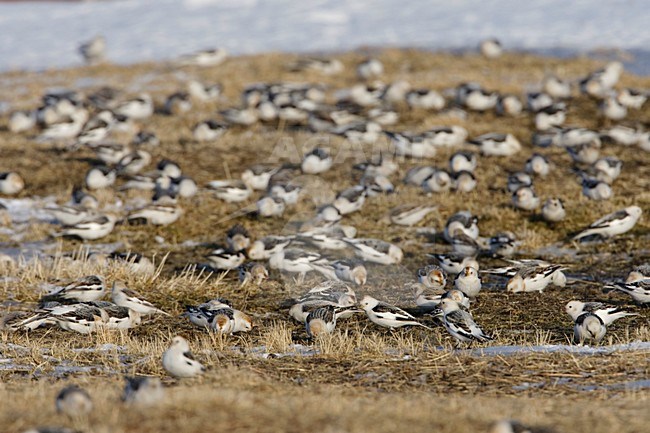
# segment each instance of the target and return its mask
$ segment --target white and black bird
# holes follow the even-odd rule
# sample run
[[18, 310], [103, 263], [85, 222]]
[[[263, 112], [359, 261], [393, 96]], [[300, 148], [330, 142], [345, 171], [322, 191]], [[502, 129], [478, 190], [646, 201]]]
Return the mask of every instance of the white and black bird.
[[396, 245], [379, 239], [363, 238], [357, 238], [355, 239], [346, 239], [346, 242], [353, 248], [354, 253], [357, 257], [370, 262], [386, 265], [397, 264], [401, 262], [403, 257], [403, 251]]
[[77, 418], [91, 414], [93, 407], [93, 403], [91, 398], [87, 391], [81, 388], [77, 385], [71, 385], [62, 389], [56, 396], [55, 404], [57, 412], [64, 414], [72, 418]]
[[614, 283], [610, 285], [605, 286], [605, 288], [612, 288], [619, 291], [631, 296], [634, 301], [641, 304], [645, 304], [650, 303], [650, 278], [646, 278], [631, 282], [621, 283]]
[[602, 320], [604, 325], [607, 326], [619, 319], [629, 316], [636, 316], [639, 314], [625, 312], [616, 307], [609, 306], [599, 302], [589, 302], [575, 301], [575, 300], [567, 303], [565, 307], [565, 311], [575, 322], [579, 316], [585, 313], [590, 313], [596, 315]]
[[216, 140], [225, 134], [228, 128], [228, 125], [222, 122], [216, 121], [217, 120], [207, 119], [209, 120], [202, 121], [196, 124], [192, 129], [192, 135], [195, 140], [203, 142], [214, 141]]
[[150, 376], [125, 376], [126, 381], [121, 398], [125, 404], [137, 407], [151, 407], [161, 402], [165, 396], [165, 390], [161, 381], [158, 377]]
[[420, 222], [430, 213], [437, 209], [437, 206], [433, 206], [414, 204], [404, 204], [391, 209], [389, 212], [381, 221], [384, 222], [392, 223], [397, 225], [410, 227]]
[[329, 170], [333, 163], [333, 159], [325, 148], [315, 148], [304, 156], [301, 165], [302, 172], [306, 174], [319, 174]]
[[335, 275], [338, 279], [344, 282], [349, 282], [361, 286], [366, 283], [368, 274], [366, 267], [362, 263], [351, 260], [337, 260], [332, 263]]
[[204, 373], [206, 369], [200, 362], [196, 360], [190, 351], [188, 342], [183, 337], [175, 336], [172, 340], [170, 347], [163, 353], [162, 360], [163, 368], [171, 375], [178, 378], [190, 378]]
[[310, 312], [307, 316], [305, 321], [305, 325], [307, 333], [310, 338], [313, 338], [333, 333], [336, 326], [336, 313], [334, 305], [324, 305], [326, 306], [319, 307]]
[[513, 277], [508, 282], [506, 286], [507, 291], [515, 293], [520, 292], [530, 292], [537, 291], [541, 292], [551, 283], [559, 287], [564, 287], [566, 283], [566, 278], [562, 271], [564, 267], [560, 265], [534, 265], [522, 266]]
[[137, 312], [143, 315], [149, 315], [159, 313], [170, 315], [156, 307], [151, 303], [143, 298], [138, 292], [127, 287], [123, 281], [115, 281], [112, 288], [111, 297], [112, 300], [116, 305], [124, 307]]
[[117, 218], [113, 215], [108, 214], [104, 215], [91, 216], [73, 225], [63, 227], [61, 232], [55, 236], [74, 237], [84, 240], [96, 240], [104, 237], [108, 235], [113, 231]]
[[458, 254], [427, 254], [427, 256], [435, 259], [443, 270], [449, 274], [453, 274], [455, 275], [460, 273], [467, 267], [471, 267], [478, 270], [479, 268], [479, 264], [474, 256], [466, 256]]
[[237, 252], [246, 250], [250, 246], [251, 242], [251, 237], [247, 229], [243, 225], [239, 224], [236, 224], [227, 231], [225, 240], [229, 250], [232, 251]]
[[493, 338], [483, 332], [474, 320], [470, 312], [465, 309], [457, 302], [451, 299], [444, 299], [439, 303], [439, 308], [443, 315], [443, 323], [446, 329], [450, 334], [454, 338], [459, 342], [471, 343], [475, 341], [484, 342], [493, 340]]
[[527, 211], [531, 211], [535, 210], [539, 207], [540, 203], [540, 199], [536, 194], [532, 186], [523, 186], [518, 189], [512, 194], [512, 202], [515, 207], [519, 209]]
[[647, 263], [636, 266], [632, 271], [630, 271], [625, 281], [625, 283], [634, 283], [638, 281], [646, 280], [650, 280], [650, 263]]
[[215, 180], [208, 183], [208, 188], [214, 191], [217, 198], [218, 198], [229, 203], [238, 203], [246, 200], [252, 195], [252, 191], [242, 180]]
[[574, 342], [577, 344], [594, 343], [598, 343], [602, 341], [607, 331], [606, 326], [601, 318], [597, 314], [587, 312], [580, 315], [575, 319], [574, 330]]
[[126, 220], [130, 223], [135, 224], [143, 222], [149, 224], [163, 226], [169, 225], [177, 221], [183, 213], [183, 209], [179, 205], [176, 199], [166, 195], [163, 196], [152, 202], [129, 213]]
[[115, 169], [104, 166], [98, 166], [90, 168], [85, 177], [85, 184], [87, 188], [91, 190], [95, 190], [99, 189], [106, 188], [114, 184], [116, 179], [117, 173]]
[[397, 307], [380, 301], [370, 296], [366, 295], [360, 302], [361, 307], [372, 322], [382, 327], [393, 329], [405, 326], [420, 326], [429, 329], [429, 328], [416, 320], [412, 315]]
[[490, 156], [511, 156], [517, 153], [521, 150], [521, 144], [515, 136], [511, 134], [488, 133], [475, 138], [469, 141], [469, 143], [479, 146], [480, 151], [483, 155]]
[[459, 211], [448, 218], [448, 219], [445, 225], [444, 234], [445, 239], [450, 242], [461, 233], [462, 233], [472, 239], [478, 239], [479, 235], [478, 218], [469, 211]]
[[106, 52], [106, 41], [104, 37], [99, 35], [86, 42], [82, 43], [79, 47], [79, 52], [82, 56], [87, 64], [92, 65], [102, 62], [105, 58]]
[[255, 262], [249, 262], [243, 264], [238, 267], [238, 272], [239, 280], [242, 285], [243, 286], [249, 283], [252, 283], [256, 285], [260, 285], [261, 283], [269, 278], [269, 272], [263, 264]]
[[542, 216], [546, 222], [554, 223], [559, 222], [565, 219], [566, 213], [562, 200], [558, 198], [548, 198], [542, 207]]
[[0, 194], [9, 195], [15, 195], [24, 189], [25, 183], [22, 177], [18, 173], [14, 172], [5, 172], [0, 174]]
[[230, 270], [235, 269], [244, 263], [246, 257], [242, 251], [234, 251], [224, 248], [217, 248], [209, 253], [206, 257], [208, 260], [211, 267], [220, 270]]
[[429, 289], [443, 289], [446, 287], [447, 279], [447, 273], [440, 266], [434, 265], [427, 265], [417, 271], [418, 282], [424, 286]]
[[642, 209], [637, 206], [630, 206], [607, 215], [594, 222], [590, 226], [573, 237], [573, 240], [578, 241], [594, 237], [607, 238], [622, 234], [632, 229], [636, 224], [642, 214]]
[[106, 292], [106, 288], [103, 276], [93, 275], [89, 275], [78, 279], [43, 296], [40, 300], [41, 305], [50, 302], [68, 303], [89, 302], [96, 301], [102, 298]]
[[478, 295], [482, 287], [482, 283], [479, 276], [477, 269], [467, 266], [457, 275], [454, 281], [454, 287], [462, 292], [470, 298], [476, 298]]
[[525, 172], [531, 175], [540, 176], [544, 177], [549, 174], [551, 169], [551, 165], [547, 158], [540, 154], [534, 153], [527, 161], [525, 167]]
[[360, 185], [357, 185], [344, 190], [337, 194], [337, 195], [332, 205], [338, 209], [341, 215], [346, 215], [361, 210], [365, 202], [367, 191], [365, 187]]
[[481, 54], [485, 57], [489, 59], [494, 59], [500, 57], [503, 53], [503, 48], [501, 43], [498, 39], [494, 38], [490, 38], [484, 40], [480, 42], [479, 46], [479, 50]]

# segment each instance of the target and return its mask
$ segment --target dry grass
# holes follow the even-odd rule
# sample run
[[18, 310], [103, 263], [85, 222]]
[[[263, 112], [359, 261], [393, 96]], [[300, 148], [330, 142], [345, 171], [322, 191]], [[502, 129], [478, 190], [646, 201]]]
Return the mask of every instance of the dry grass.
[[[102, 266], [92, 260], [64, 260], [57, 252], [84, 254], [81, 244], [65, 240], [53, 245], [53, 258], [4, 267], [0, 295], [10, 309], [24, 309], [39, 299], [43, 282], [100, 273], [110, 282], [119, 278], [173, 316], [156, 317], [130, 332], [105, 332], [87, 336], [72, 335], [56, 329], [0, 334], [0, 359], [10, 358], [15, 368], [0, 368], [0, 425], [4, 431], [20, 431], [32, 425], [71, 425], [90, 432], [204, 431], [208, 422], [233, 431], [322, 431], [326, 432], [387, 431], [483, 431], [495, 418], [512, 417], [537, 425], [556, 425], [559, 431], [645, 431], [650, 420], [646, 410], [648, 390], [626, 390], [625, 382], [648, 380], [648, 353], [640, 351], [588, 356], [565, 353], [536, 353], [505, 356], [477, 356], [455, 349], [445, 331], [412, 329], [391, 333], [378, 328], [361, 317], [342, 322], [334, 335], [309, 343], [302, 326], [288, 320], [283, 301], [305, 291], [317, 278], [309, 277], [303, 286], [277, 274], [261, 287], [239, 287], [235, 273], [211, 274], [194, 267], [234, 222], [228, 218], [241, 207], [223, 203], [205, 191], [183, 203], [185, 215], [170, 228], [120, 226], [105, 241], [153, 257], [159, 271], [153, 276], [135, 276], [121, 263]], [[578, 280], [565, 289], [550, 288], [544, 294], [514, 295], [504, 292], [504, 280], [485, 278], [486, 288], [474, 310], [477, 321], [503, 345], [567, 344], [572, 331], [562, 307], [571, 299], [607, 301], [640, 314], [620, 321], [608, 330], [608, 344], [650, 339], [649, 311], [632, 305], [624, 295], [601, 293], [602, 280], [621, 278], [632, 265], [650, 260], [646, 246], [650, 235], [650, 156], [631, 148], [605, 145], [603, 155], [617, 155], [626, 165], [614, 186], [615, 197], [607, 202], [593, 203], [582, 197], [566, 153], [559, 149], [535, 149], [554, 160], [555, 173], [535, 186], [540, 197], [558, 196], [568, 203], [568, 221], [551, 228], [533, 216], [510, 208], [510, 195], [504, 192], [506, 172], [520, 169], [531, 152], [530, 137], [532, 124], [526, 116], [515, 119], [470, 113], [466, 120], [401, 107], [399, 129], [423, 130], [434, 125], [461, 124], [474, 136], [493, 131], [514, 133], [524, 145], [526, 151], [510, 159], [481, 159], [477, 173], [479, 188], [470, 194], [427, 195], [397, 182], [416, 162], [404, 160], [395, 179], [399, 193], [370, 200], [362, 213], [345, 217], [365, 237], [379, 237], [402, 245], [406, 258], [400, 266], [372, 268], [369, 284], [360, 291], [412, 308], [411, 293], [401, 289], [426, 260], [424, 254], [447, 247], [409, 230], [376, 223], [391, 207], [408, 202], [436, 202], [440, 211], [429, 215], [423, 225], [440, 229], [449, 215], [464, 208], [480, 215], [481, 233], [494, 234], [507, 227], [523, 240], [522, 252], [537, 257], [539, 248], [550, 244], [573, 248], [563, 243], [567, 236], [606, 213], [634, 203], [644, 208], [646, 215], [631, 233], [601, 245], [581, 247], [577, 253], [568, 249], [552, 260], [571, 264], [569, 275]], [[238, 176], [244, 166], [273, 159], [275, 146], [281, 142], [290, 149], [312, 148], [314, 136], [279, 125], [255, 126], [251, 131], [234, 128], [216, 143], [197, 143], [191, 139], [191, 126], [199, 120], [217, 117], [216, 110], [238, 104], [239, 92], [249, 83], [261, 81], [324, 82], [331, 90], [355, 83], [352, 67], [338, 77], [291, 73], [284, 67], [296, 56], [270, 54], [232, 59], [217, 68], [180, 70], [165, 64], [90, 67], [37, 73], [12, 73], [1, 75], [0, 99], [10, 102], [13, 108], [34, 108], [45, 88], [112, 85], [132, 94], [149, 90], [160, 104], [166, 95], [183, 88], [187, 76], [225, 84], [225, 98], [216, 105], [201, 105], [182, 117], [154, 116], [144, 127], [161, 137], [162, 146], [151, 150], [155, 161], [165, 157], [177, 161], [201, 186], [210, 180]], [[402, 50], [373, 51], [384, 63], [388, 79], [406, 79], [415, 86], [443, 90], [464, 81], [478, 81], [487, 88], [516, 93], [533, 89], [547, 71], [575, 79], [600, 65], [586, 58], [563, 60], [511, 53], [491, 63], [477, 56]], [[17, 170], [25, 176], [28, 186], [21, 196], [52, 196], [64, 203], [74, 185], [82, 182], [92, 152], [68, 152], [37, 145], [27, 136], [9, 134], [0, 118], [1, 169]], [[168, 399], [152, 412], [123, 409], [117, 402], [124, 374], [147, 374], [166, 377], [159, 360], [171, 337], [179, 333], [189, 339], [193, 352], [211, 369], [203, 378], [187, 382], [168, 381]], [[281, 219], [257, 220], [248, 215], [238, 219], [257, 237], [289, 230], [290, 224], [311, 217], [316, 205], [359, 180], [348, 159], [320, 178], [308, 178], [310, 195]], [[256, 326], [250, 334], [232, 337], [213, 336], [191, 326], [181, 315], [185, 306], [218, 296], [225, 297], [253, 316]], [[68, 421], [54, 414], [53, 397], [69, 380], [89, 388], [99, 409], [87, 420]], [[593, 102], [581, 97], [574, 99], [567, 123], [594, 128], [607, 126], [597, 117]], [[30, 224], [19, 239], [0, 233], [4, 247], [18, 247], [25, 241], [43, 241], [56, 227], [46, 223]], [[149, 196], [145, 194], [105, 192], [98, 194], [103, 204]], [[625, 74], [621, 85], [650, 88], [650, 79]], [[631, 114], [631, 121], [649, 125], [648, 109]], [[368, 53], [356, 52], [338, 56], [350, 66]], [[327, 138], [327, 144], [341, 155], [347, 144], [337, 138]], [[451, 151], [442, 151], [432, 163], [444, 167]], [[65, 371], [66, 366], [84, 367], [86, 371]], [[89, 346], [105, 350], [82, 351]], [[197, 246], [182, 244], [191, 239]]]

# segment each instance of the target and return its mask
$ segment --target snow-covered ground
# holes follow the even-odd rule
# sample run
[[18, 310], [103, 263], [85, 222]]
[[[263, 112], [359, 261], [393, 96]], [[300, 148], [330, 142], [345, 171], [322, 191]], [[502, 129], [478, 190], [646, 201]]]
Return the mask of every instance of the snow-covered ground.
[[302, 0], [119, 0], [115, 1], [68, 3], [46, 2], [0, 3], [0, 70], [19, 69], [37, 69], [78, 65], [81, 61], [76, 50], [78, 43], [101, 33], [107, 38], [109, 59], [119, 63], [127, 63], [174, 58], [182, 54], [204, 48], [223, 47], [236, 54], [276, 51], [306, 52], [337, 51], [365, 46], [413, 46], [433, 49], [474, 47], [484, 37], [498, 37], [509, 48], [533, 50], [564, 49], [580, 51], [598, 48], [614, 48], [646, 50], [650, 47], [650, 27], [648, 23], [648, 0], [492, 0], [488, 1], [476, 0]]

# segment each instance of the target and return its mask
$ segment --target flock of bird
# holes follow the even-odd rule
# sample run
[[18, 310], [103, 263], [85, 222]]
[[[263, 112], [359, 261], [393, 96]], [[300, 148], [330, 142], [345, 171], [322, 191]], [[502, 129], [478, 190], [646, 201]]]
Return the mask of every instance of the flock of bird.
[[[604, 144], [612, 155], [619, 146], [638, 146], [640, 151], [650, 152], [650, 132], [618, 124], [601, 131], [563, 125], [576, 88], [594, 100], [605, 120], [622, 121], [630, 110], [641, 110], [648, 96], [645, 90], [615, 89], [624, 67], [617, 61], [581, 79], [577, 84], [549, 74], [540, 85], [542, 91], [526, 95], [525, 101], [514, 95], [487, 90], [476, 83], [464, 83], [443, 93], [432, 89], [414, 89], [407, 81], [381, 82], [384, 66], [375, 58], [357, 64], [358, 85], [330, 92], [320, 84], [268, 83], [250, 85], [241, 94], [241, 106], [220, 111], [221, 118], [197, 123], [190, 132], [196, 141], [217, 142], [228, 130], [278, 122], [315, 133], [336, 135], [358, 145], [372, 145], [384, 139], [389, 146], [366, 162], [356, 165], [360, 181], [339, 192], [331, 202], [316, 209], [313, 218], [300, 223], [292, 235], [271, 234], [254, 240], [242, 224], [235, 224], [225, 235], [225, 246], [208, 253], [205, 266], [216, 271], [237, 270], [241, 285], [263, 285], [271, 269], [296, 276], [297, 283], [304, 284], [306, 273], [315, 272], [325, 279], [302, 295], [289, 307], [289, 316], [304, 326], [310, 339], [332, 333], [341, 319], [364, 313], [372, 323], [390, 330], [411, 325], [428, 329], [440, 323], [458, 344], [493, 340], [475, 321], [470, 309], [482, 292], [481, 272], [503, 279], [507, 292], [542, 292], [548, 285], [566, 286], [565, 266], [534, 259], [514, 259], [519, 241], [511, 231], [488, 237], [479, 236], [479, 216], [463, 210], [449, 217], [442, 233], [451, 248], [428, 255], [436, 262], [420, 268], [407, 286], [422, 317], [368, 295], [358, 298], [354, 289], [365, 288], [371, 267], [399, 265], [404, 255], [400, 246], [381, 239], [358, 237], [356, 227], [345, 223], [346, 215], [363, 211], [365, 203], [378, 196], [397, 192], [394, 176], [406, 158], [414, 162], [433, 160], [442, 148], [461, 148], [448, 159], [448, 170], [424, 163], [410, 168], [402, 180], [406, 188], [421, 188], [424, 203], [403, 204], [389, 211], [382, 222], [411, 228], [437, 209], [430, 196], [453, 191], [459, 194], [473, 191], [479, 181], [473, 172], [483, 161], [500, 164], [514, 154], [531, 151], [510, 133], [491, 133], [469, 139], [467, 130], [459, 126], [441, 126], [418, 132], [390, 130], [399, 120], [399, 106], [412, 110], [447, 111], [461, 117], [468, 111], [480, 113], [494, 110], [498, 115], [534, 119], [535, 130], [531, 143], [538, 148], [564, 148], [572, 160], [585, 196], [592, 200], [609, 200], [624, 162], [614, 156], [600, 156]], [[201, 188], [176, 162], [162, 158], [152, 171], [146, 171], [154, 161], [151, 152], [161, 147], [155, 133], [137, 128], [155, 113], [154, 98], [146, 92], [128, 100], [119, 89], [105, 87], [86, 95], [73, 89], [45, 94], [39, 107], [10, 114], [9, 131], [63, 147], [70, 152], [93, 151], [100, 164], [89, 167], [83, 184], [74, 189], [70, 202], [45, 208], [60, 226], [55, 235], [92, 241], [106, 237], [121, 224], [173, 225], [183, 214], [183, 200], [205, 192], [225, 202], [246, 204], [255, 199], [255, 208], [245, 207], [241, 215], [253, 212], [260, 218], [280, 218], [304, 197], [304, 185], [293, 180], [303, 175], [319, 176], [336, 166], [332, 149], [317, 147], [305, 154], [299, 164], [255, 164], [242, 170], [240, 179], [216, 179]], [[51, 287], [36, 310], [4, 314], [1, 328], [18, 332], [53, 325], [65, 330], [86, 334], [102, 329], [127, 329], [140, 325], [146, 316], [166, 313], [120, 281], [113, 281], [110, 302], [102, 300], [108, 289], [103, 275], [92, 275]], [[506, 178], [512, 205], [526, 216], [538, 212], [550, 227], [571, 217], [572, 209], [556, 197], [538, 198], [534, 183], [552, 174], [556, 165], [541, 153], [532, 153], [524, 167]], [[253, 318], [224, 299], [213, 299], [196, 306], [188, 306], [184, 315], [197, 327], [226, 335], [252, 330]], [[601, 303], [570, 301], [565, 312], [573, 319], [575, 343], [600, 343], [610, 323], [631, 314]], [[643, 209], [633, 205], [606, 215], [572, 237], [575, 243], [613, 238], [630, 231], [641, 217]], [[217, 102], [223, 90], [221, 84], [190, 81], [186, 91], [175, 92], [164, 100], [163, 112], [178, 117], [192, 110], [192, 101]], [[161, 360], [168, 374], [181, 378], [200, 375], [206, 368], [192, 356], [187, 340], [176, 335]], [[630, 295], [636, 303], [650, 303], [650, 265], [642, 265], [631, 271], [627, 280], [606, 286]], [[131, 189], [151, 191], [151, 201], [125, 211], [114, 204], [103, 208], [92, 192], [113, 187], [118, 195]], [[129, 378], [123, 400], [151, 405], [163, 395], [158, 378]], [[73, 386], [62, 391], [57, 400], [57, 410], [66, 413], [84, 412], [93, 407], [86, 392]], [[134, 273], [153, 274], [153, 263], [142, 255], [116, 252], [110, 255], [92, 254], [103, 263], [118, 259]], [[332, 76], [345, 68], [337, 59], [303, 59], [290, 66], [294, 71], [311, 70]], [[30, 183], [26, 173], [8, 172], [0, 174], [0, 195], [17, 195]], [[207, 50], [181, 59], [181, 65], [216, 66], [227, 59], [224, 50]], [[84, 45], [80, 51], [90, 63], [102, 61], [106, 44], [102, 38]], [[484, 257], [502, 257], [509, 265], [494, 269], [480, 269], [479, 260]], [[497, 41], [485, 41], [480, 50], [488, 58], [498, 57], [502, 51]]]

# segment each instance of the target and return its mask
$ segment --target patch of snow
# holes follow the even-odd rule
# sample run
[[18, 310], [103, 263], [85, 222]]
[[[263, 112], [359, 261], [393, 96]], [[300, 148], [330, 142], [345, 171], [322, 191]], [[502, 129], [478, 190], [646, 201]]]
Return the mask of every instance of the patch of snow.
[[3, 36], [0, 40], [1, 69], [37, 69], [81, 65], [81, 59], [77, 52], [78, 44], [100, 34], [106, 37], [108, 58], [118, 63], [128, 63], [175, 58], [192, 51], [221, 46], [235, 54], [248, 54], [272, 51], [306, 52], [337, 51], [366, 46], [412, 46], [432, 49], [475, 48], [481, 39], [498, 37], [507, 49], [547, 50], [551, 49], [586, 50], [605, 47], [647, 51], [650, 41], [650, 28], [647, 24], [647, 0], [539, 0], [533, 3], [516, 0], [493, 0], [485, 3], [472, 0], [437, 0], [406, 2], [397, 0], [361, 1], [327, 0], [262, 2], [255, 0], [130, 0], [130, 1], [61, 3], [52, 2], [0, 3], [0, 26]]

